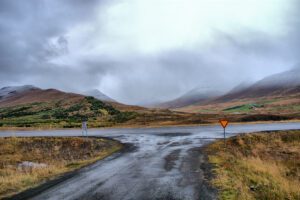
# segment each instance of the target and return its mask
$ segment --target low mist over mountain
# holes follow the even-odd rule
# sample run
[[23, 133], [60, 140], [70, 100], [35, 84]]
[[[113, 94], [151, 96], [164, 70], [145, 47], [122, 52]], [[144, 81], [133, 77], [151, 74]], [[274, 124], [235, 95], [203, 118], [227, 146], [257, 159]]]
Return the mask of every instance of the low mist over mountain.
[[72, 93], [68, 93], [64, 92], [54, 89], [48, 89], [44, 90], [34, 86], [28, 85], [24, 85], [26, 86], [13, 86], [3, 87], [0, 91], [0, 107], [15, 106], [30, 103], [41, 102], [62, 101], [71, 101], [75, 99], [79, 99], [85, 97], [83, 96], [78, 94]]
[[300, 93], [300, 66], [293, 69], [285, 72], [272, 75], [265, 78], [248, 87], [239, 89], [233, 90], [229, 93], [217, 99], [216, 102], [224, 102], [234, 100], [236, 99], [253, 98], [272, 96], [282, 96], [291, 95], [295, 94]]
[[[132, 105], [143, 105], [160, 102], [164, 102], [178, 97], [198, 85], [206, 87], [216, 84], [222, 86], [221, 90], [227, 90], [244, 81], [256, 81], [269, 75], [291, 69], [295, 64], [300, 62], [299, 52], [300, 48], [300, 7], [299, 0], [265, 0], [261, 1], [247, 0], [189, 0], [149, 0], [114, 1], [104, 0], [48, 0], [44, 1], [30, 0], [23, 1], [11, 0], [1, 0], [0, 41], [0, 85], [20, 85], [29, 84], [36, 85], [42, 88], [54, 88], [64, 91], [84, 91], [93, 88], [98, 88], [120, 102]], [[102, 97], [98, 99], [111, 101]]]
[[255, 83], [251, 84], [248, 82], [243, 82], [238, 85], [224, 95], [224, 92], [216, 90], [219, 87], [196, 88], [188, 92], [182, 96], [174, 100], [162, 103], [157, 105], [156, 107], [163, 108], [169, 108], [173, 109], [185, 107], [195, 105], [193, 106], [201, 105], [218, 103], [234, 101], [242, 99], [260, 98], [272, 96], [277, 97], [293, 95], [300, 93], [300, 67], [296, 67], [291, 70], [276, 74], [266, 77]]
[[[257, 114], [255, 115], [269, 114], [278, 115], [276, 114], [286, 115], [290, 117], [298, 116], [300, 111], [300, 68], [294, 68], [294, 69], [266, 77], [255, 83], [250, 85], [246, 83], [240, 84], [224, 95], [206, 102], [200, 101], [196, 103], [187, 105], [176, 109], [175, 110], [183, 112], [202, 113], [214, 113], [237, 114]], [[262, 119], [268, 119], [267, 117]]]
[[250, 87], [253, 83], [247, 82], [243, 82], [239, 84], [232, 89], [226, 94], [229, 94], [239, 92]]
[[93, 97], [102, 101], [115, 102], [116, 102], [116, 101], [103, 93], [96, 89], [94, 89], [92, 90], [86, 91], [82, 93], [83, 95], [88, 96], [93, 96]]
[[215, 89], [217, 88], [205, 88], [199, 87], [190, 91], [178, 98], [174, 100], [157, 105], [157, 107], [164, 108], [176, 108], [183, 107], [189, 105], [203, 103], [207, 102], [223, 94], [222, 93], [222, 92]]
[[28, 91], [38, 89], [40, 89], [31, 85], [25, 85], [23, 86], [10, 86], [4, 87], [0, 89], [0, 101], [3, 101], [5, 99], [15, 95], [18, 94]]

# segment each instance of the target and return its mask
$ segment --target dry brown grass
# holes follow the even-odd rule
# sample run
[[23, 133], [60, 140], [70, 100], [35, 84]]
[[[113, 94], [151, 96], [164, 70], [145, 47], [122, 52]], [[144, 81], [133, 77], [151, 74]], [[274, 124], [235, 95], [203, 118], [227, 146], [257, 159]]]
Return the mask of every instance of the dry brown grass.
[[227, 147], [225, 151], [223, 141], [219, 141], [212, 144], [207, 147], [207, 151], [210, 162], [215, 165], [214, 171], [216, 175], [212, 183], [220, 189], [219, 199], [262, 199], [279, 200], [283, 199], [300, 200], [300, 130], [295, 131], [286, 131], [266, 133], [248, 134], [230, 138], [227, 142]]
[[[38, 185], [61, 174], [81, 167], [96, 161], [105, 157], [122, 148], [122, 145], [115, 141], [99, 138], [86, 139], [77, 137], [41, 137], [21, 138], [12, 137], [8, 138], [0, 138], [0, 198], [10, 196], [24, 190]], [[35, 168], [21, 169], [17, 166], [24, 161], [28, 161], [36, 163], [45, 163], [47, 166], [43, 168]]]

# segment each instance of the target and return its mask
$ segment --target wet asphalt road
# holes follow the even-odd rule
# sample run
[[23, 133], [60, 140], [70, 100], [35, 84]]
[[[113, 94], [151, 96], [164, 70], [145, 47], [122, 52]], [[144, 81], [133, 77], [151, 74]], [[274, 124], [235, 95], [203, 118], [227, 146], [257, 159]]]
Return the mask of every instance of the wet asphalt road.
[[[223, 130], [218, 126], [200, 126], [198, 127], [181, 127], [138, 129], [95, 129], [89, 130], [89, 135], [110, 137], [118, 140], [124, 143], [130, 143], [134, 145], [127, 152], [117, 153], [107, 158], [81, 170], [73, 177], [62, 182], [30, 199], [39, 200], [83, 199], [132, 200], [173, 199], [189, 200], [200, 199], [216, 199], [216, 191], [208, 187], [204, 179], [205, 175], [205, 167], [204, 158], [199, 147], [218, 138], [223, 138]], [[227, 130], [228, 136], [232, 136], [241, 133], [268, 130], [300, 129], [300, 123], [281, 123], [278, 124], [230, 125]], [[0, 131], [0, 136], [73, 136], [82, 135], [80, 130], [53, 130], [49, 131]]]

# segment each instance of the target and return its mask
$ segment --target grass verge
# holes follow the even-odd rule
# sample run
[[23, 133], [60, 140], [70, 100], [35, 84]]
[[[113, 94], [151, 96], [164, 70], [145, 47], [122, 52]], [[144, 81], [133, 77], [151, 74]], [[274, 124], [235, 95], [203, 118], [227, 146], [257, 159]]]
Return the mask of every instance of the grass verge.
[[[62, 174], [82, 167], [104, 158], [121, 149], [123, 145], [116, 141], [100, 138], [61, 137], [28, 137], [24, 138], [18, 137], [10, 137], [6, 138], [0, 138], [0, 198], [9, 197], [15, 194], [43, 183], [56, 177]], [[27, 161], [33, 163], [33, 166], [23, 163]]]
[[227, 147], [225, 150], [223, 141], [218, 141], [209, 145], [205, 150], [208, 154], [209, 162], [215, 166], [213, 170], [215, 176], [211, 183], [219, 189], [219, 199], [225, 200], [229, 199], [244, 200], [264, 199], [277, 200], [281, 199], [300, 200], [300, 130], [294, 130], [292, 131], [281, 131], [262, 133], [245, 134], [234, 137], [227, 140]]

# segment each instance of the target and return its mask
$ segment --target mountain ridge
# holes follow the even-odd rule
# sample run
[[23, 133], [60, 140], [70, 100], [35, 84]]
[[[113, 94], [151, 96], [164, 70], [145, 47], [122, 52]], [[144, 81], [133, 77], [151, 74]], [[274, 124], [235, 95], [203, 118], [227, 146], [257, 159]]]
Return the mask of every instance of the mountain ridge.
[[117, 101], [103, 93], [97, 89], [93, 89], [86, 91], [82, 92], [83, 95], [88, 96], [93, 96], [93, 97], [102, 101], [113, 102], [117, 102]]
[[24, 85], [26, 86], [12, 86], [4, 87], [0, 89], [0, 94], [2, 94], [8, 90], [9, 92], [0, 99], [0, 107], [16, 106], [19, 105], [36, 102], [43, 102], [64, 100], [68, 99], [69, 100], [81, 98], [85, 97], [84, 96], [79, 94], [71, 93], [64, 92], [56, 89], [41, 89], [37, 87], [33, 86], [28, 87], [28, 85]]
[[290, 70], [268, 76], [248, 86], [238, 85], [226, 94], [219, 97], [203, 103], [198, 103], [175, 109], [175, 111], [197, 113], [217, 113], [248, 114], [279, 114], [294, 114], [298, 115], [300, 112], [300, 68], [295, 68]]
[[194, 104], [203, 103], [207, 102], [219, 96], [220, 96], [221, 92], [212, 88], [208, 87], [204, 88], [200, 87], [198, 87], [191, 90], [179, 97], [173, 100], [161, 103], [155, 106], [159, 108], [164, 108], [171, 109], [178, 108]]
[[13, 87], [5, 87], [0, 90], [2, 97], [0, 100], [0, 115], [1, 121], [0, 126], [27, 127], [47, 126], [52, 127], [63, 127], [68, 128], [77, 127], [81, 127], [82, 120], [89, 120], [89, 125], [92, 127], [102, 127], [111, 126], [119, 123], [123, 123], [131, 119], [135, 118], [136, 114], [132, 112], [125, 112], [121, 111], [110, 104], [90, 96], [86, 96], [79, 94], [69, 93], [54, 89], [42, 89], [32, 86], [15, 86]]
[[276, 96], [291, 95], [295, 94], [300, 93], [300, 68], [295, 68], [290, 70], [268, 76], [241, 90], [234, 92], [228, 93], [220, 97], [212, 102], [226, 102], [231, 101], [236, 99], [255, 98], [271, 96]]

